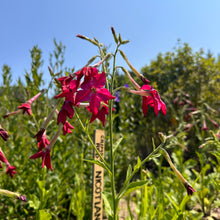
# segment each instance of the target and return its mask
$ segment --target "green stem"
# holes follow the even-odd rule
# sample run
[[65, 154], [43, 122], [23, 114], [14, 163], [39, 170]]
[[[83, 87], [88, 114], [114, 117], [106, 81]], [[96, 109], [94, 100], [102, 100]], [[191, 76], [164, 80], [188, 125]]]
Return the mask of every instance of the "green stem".
[[[113, 204], [113, 219], [116, 220], [117, 216], [117, 204], [118, 204], [116, 200], [115, 180], [114, 160], [113, 149], [113, 113], [112, 115], [113, 102], [111, 99], [109, 102], [109, 120], [110, 144], [110, 165], [112, 174], [110, 178], [111, 178], [111, 185]], [[110, 84], [111, 88], [110, 89], [110, 93], [113, 94], [114, 82], [115, 78], [116, 66], [116, 55], [118, 51], [119, 45], [120, 44], [118, 44], [114, 54], [113, 57], [113, 71], [111, 80]]]
[[[133, 177], [139, 170], [140, 169], [135, 169], [137, 170], [134, 170], [124, 183], [124, 185], [120, 191], [118, 195], [118, 199], [122, 198], [121, 197], [121, 196], [128, 186], [129, 183]], [[166, 141], [162, 143], [155, 149], [141, 162], [140, 167], [141, 168], [150, 158], [162, 148], [164, 148], [165, 144], [166, 146]]]
[[92, 145], [92, 147], [93, 147], [100, 158], [100, 159], [104, 164], [107, 168], [108, 166], [108, 165], [105, 160], [100, 153], [96, 147], [92, 139], [88, 133], [88, 132], [82, 122], [75, 108], [75, 114], [83, 130], [86, 134], [89, 141]]

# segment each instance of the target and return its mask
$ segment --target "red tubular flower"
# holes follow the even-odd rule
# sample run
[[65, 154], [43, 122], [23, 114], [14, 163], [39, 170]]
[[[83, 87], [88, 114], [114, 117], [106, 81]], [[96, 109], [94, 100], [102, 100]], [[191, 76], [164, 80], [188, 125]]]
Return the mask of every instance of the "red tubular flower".
[[34, 134], [34, 138], [37, 137], [37, 142], [40, 142], [45, 131], [45, 128], [41, 128], [35, 136]]
[[55, 99], [65, 97], [65, 100], [70, 101], [73, 105], [75, 102], [75, 93], [79, 85], [79, 82], [77, 80], [73, 80], [73, 76], [70, 76], [66, 77], [62, 77], [58, 79], [60, 82], [62, 86], [62, 91], [63, 91], [62, 93], [57, 95], [54, 97]]
[[18, 108], [19, 110], [9, 113], [3, 116], [5, 118], [11, 115], [17, 114], [18, 113], [22, 111], [23, 109], [23, 115], [26, 111], [28, 115], [32, 115], [31, 110], [31, 106], [32, 102], [36, 100], [42, 93], [42, 91], [40, 92], [25, 103], [22, 103], [20, 107], [19, 105]]
[[194, 191], [195, 193], [196, 191], [187, 183], [184, 184], [184, 185], [187, 191], [188, 196], [189, 195], [192, 195]]
[[58, 125], [60, 122], [64, 125], [66, 121], [66, 119], [67, 115], [70, 119], [73, 117], [74, 113], [74, 109], [71, 103], [72, 102], [70, 102], [66, 100], [63, 105], [61, 110], [60, 111], [58, 115], [57, 122]]
[[155, 115], [157, 116], [160, 110], [162, 111], [163, 115], [166, 115], [166, 106], [162, 100], [161, 99], [158, 92], [154, 89], [148, 85], [143, 85], [141, 88], [141, 90], [150, 90], [150, 92], [151, 96], [143, 96], [142, 107], [144, 115], [146, 116], [148, 109], [148, 104], [149, 106], [154, 108]]
[[16, 167], [15, 166], [11, 166], [9, 163], [7, 166], [6, 174], [9, 174], [11, 177], [12, 179], [17, 172], [15, 171]]
[[209, 117], [208, 116], [208, 120], [217, 128], [219, 127], [218, 123]]
[[[5, 163], [7, 167], [6, 174], [9, 174], [11, 177], [12, 179], [14, 176], [14, 174], [18, 173], [15, 171], [16, 167], [15, 166], [11, 166], [7, 159], [6, 158], [1, 150], [0, 151], [0, 160], [4, 163]], [[0, 168], [2, 168], [2, 167], [0, 163]]]
[[77, 76], [77, 80], [80, 81], [83, 76], [84, 78], [84, 83], [87, 82], [93, 77], [99, 74], [97, 68], [89, 66], [90, 67], [84, 67], [80, 70], [75, 73]]
[[74, 127], [67, 121], [66, 121], [63, 127], [63, 133], [64, 137], [67, 133], [71, 133], [73, 132], [69, 129], [74, 129]]
[[48, 146], [50, 142], [47, 138], [46, 135], [46, 131], [45, 131], [42, 136], [40, 140], [39, 142], [38, 140], [38, 150], [40, 151]]
[[[69, 129], [74, 129], [74, 127], [67, 121], [66, 120], [63, 126], [63, 133], [64, 137], [67, 133], [71, 133], [73, 132]], [[59, 114], [59, 112], [60, 111], [56, 110], [56, 113]]]
[[163, 101], [162, 101], [158, 92], [149, 85], [143, 85], [140, 89], [139, 87], [139, 91], [133, 90], [129, 90], [129, 92], [143, 96], [142, 97], [142, 106], [143, 114], [146, 116], [148, 109], [148, 105], [153, 108], [154, 108], [155, 115], [157, 116], [160, 110], [162, 111], [163, 115], [166, 115], [166, 106]]
[[200, 129], [206, 131], [209, 129], [206, 124], [206, 121], [204, 119], [203, 123], [203, 127]]
[[0, 135], [3, 139], [4, 141], [8, 141], [7, 140], [9, 136], [6, 130], [2, 128], [1, 127], [0, 125]]
[[50, 154], [51, 150], [53, 147], [60, 133], [60, 132], [63, 127], [62, 123], [59, 127], [58, 131], [56, 133], [51, 140], [51, 141], [48, 146], [44, 148], [44, 151], [40, 151], [37, 153], [31, 156], [30, 159], [34, 159], [42, 157], [42, 168], [43, 168], [45, 164], [46, 166], [46, 167], [52, 171], [53, 171], [53, 169], [51, 163], [51, 156]]
[[53, 171], [53, 169], [51, 163], [51, 159], [50, 152], [51, 150], [47, 147], [46, 146], [45, 151], [40, 151], [37, 153], [31, 156], [30, 159], [35, 159], [41, 157], [42, 157], [42, 168], [43, 168], [45, 164], [46, 166], [46, 167], [52, 171]]
[[[142, 100], [142, 106], [143, 114], [146, 116], [148, 109], [148, 104], [149, 106], [154, 108], [155, 115], [157, 116], [160, 110], [162, 111], [163, 115], [166, 115], [166, 106], [162, 100], [161, 99], [159, 94], [152, 86], [148, 85], [149, 81], [147, 81], [144, 83], [146, 84], [141, 87], [134, 80], [126, 69], [122, 68], [122, 69], [127, 75], [130, 80], [136, 89], [137, 90], [127, 90], [130, 92], [134, 94], [141, 95], [143, 99]], [[143, 79], [142, 81], [144, 82]]]
[[8, 161], [1, 150], [0, 151], [0, 160], [4, 163], [8, 164]]
[[103, 100], [103, 102], [116, 98], [115, 97], [111, 95], [109, 91], [105, 88], [103, 88], [105, 85], [106, 81], [105, 77], [105, 73], [104, 72], [101, 74], [93, 75], [88, 81], [84, 81], [81, 86], [82, 90], [78, 91], [77, 95], [76, 96], [76, 104], [78, 104], [81, 102], [85, 101], [89, 101], [90, 107], [91, 112], [95, 115], [97, 115], [100, 104]]
[[[91, 124], [97, 117], [102, 123], [104, 128], [105, 124], [106, 117], [105, 116], [109, 114], [109, 109], [106, 105], [102, 104], [101, 105], [97, 114], [95, 115], [96, 114], [92, 114], [90, 121]], [[91, 109], [89, 108], [91, 107], [87, 107], [87, 110], [92, 113]], [[105, 102], [105, 104], [108, 104], [108, 102]]]

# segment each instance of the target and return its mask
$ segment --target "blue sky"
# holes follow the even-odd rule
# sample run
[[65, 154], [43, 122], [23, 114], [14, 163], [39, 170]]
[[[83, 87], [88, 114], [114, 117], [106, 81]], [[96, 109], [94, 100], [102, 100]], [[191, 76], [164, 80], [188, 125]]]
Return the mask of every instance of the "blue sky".
[[[91, 57], [97, 53], [97, 49], [85, 41], [75, 37], [77, 33], [91, 37], [96, 37], [101, 42], [107, 45], [112, 45], [109, 50], [114, 49], [113, 39], [110, 28], [112, 25], [117, 33], [121, 33], [123, 39], [129, 39], [130, 43], [124, 46], [123, 49], [131, 63], [139, 70], [145, 65], [155, 58], [159, 52], [164, 53], [168, 51], [172, 51], [173, 47], [177, 45], [177, 39], [181, 39], [181, 42], [187, 42], [195, 51], [202, 48], [207, 52], [209, 49], [216, 57], [220, 51], [220, 0], [155, 0], [139, 0], [135, 1], [127, 0], [113, 0], [109, 1], [93, 0], [82, 1], [66, 0], [9, 0], [0, 2], [0, 68], [5, 64], [10, 65], [15, 82], [18, 76], [24, 76], [25, 70], [30, 70], [30, 54], [29, 50], [35, 45], [42, 49], [43, 53], [44, 64], [42, 68], [45, 74], [49, 74], [47, 70], [49, 63], [49, 54], [54, 49], [53, 40], [55, 38], [66, 46], [65, 61], [64, 66], [70, 67], [81, 68]], [[122, 59], [118, 59], [118, 65], [126, 65]]]

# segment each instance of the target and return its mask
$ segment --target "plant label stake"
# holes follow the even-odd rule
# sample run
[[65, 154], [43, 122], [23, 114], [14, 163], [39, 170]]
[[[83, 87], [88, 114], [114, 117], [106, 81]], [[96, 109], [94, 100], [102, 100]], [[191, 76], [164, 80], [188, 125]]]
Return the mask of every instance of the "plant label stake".
[[[92, 204], [92, 220], [102, 220], [103, 218], [103, 204], [102, 195], [103, 187], [104, 173], [104, 169], [98, 165], [97, 164], [93, 164], [93, 185]], [[104, 158], [105, 138], [105, 134], [104, 130], [97, 130], [97, 128], [94, 132], [94, 143], [96, 147], [100, 153], [103, 158]], [[100, 158], [94, 149], [93, 154], [93, 158], [96, 160], [100, 160]]]

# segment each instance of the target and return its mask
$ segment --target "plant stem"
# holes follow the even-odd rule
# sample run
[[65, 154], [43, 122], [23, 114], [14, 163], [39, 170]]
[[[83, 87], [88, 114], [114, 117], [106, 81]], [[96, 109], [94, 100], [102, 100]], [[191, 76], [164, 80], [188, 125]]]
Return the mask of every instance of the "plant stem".
[[120, 199], [120, 197], [123, 193], [124, 189], [125, 191], [126, 189], [127, 188], [130, 181], [133, 177], [144, 164], [156, 153], [162, 148], [166, 145], [166, 141], [162, 143], [155, 149], [141, 162], [140, 167], [139, 169], [134, 170], [124, 183], [124, 184], [118, 195], [118, 199]]
[[[113, 219], [116, 220], [117, 216], [117, 204], [118, 204], [116, 200], [115, 180], [114, 160], [113, 149], [113, 113], [112, 115], [113, 102], [111, 99], [109, 102], [109, 129], [110, 135], [109, 133], [110, 139], [110, 165], [112, 174], [110, 178], [111, 178], [111, 188], [112, 192], [113, 208]], [[114, 54], [113, 57], [113, 71], [111, 80], [110, 85], [110, 93], [113, 94], [114, 82], [115, 78], [116, 66], [116, 55], [118, 51], [120, 44], [118, 44]]]
[[100, 158], [100, 160], [104, 163], [107, 168], [108, 166], [108, 165], [105, 160], [100, 153], [96, 147], [92, 139], [88, 133], [88, 132], [82, 122], [75, 108], [75, 114], [82, 128], [86, 134], [89, 141], [92, 145], [92, 147], [93, 147]]

